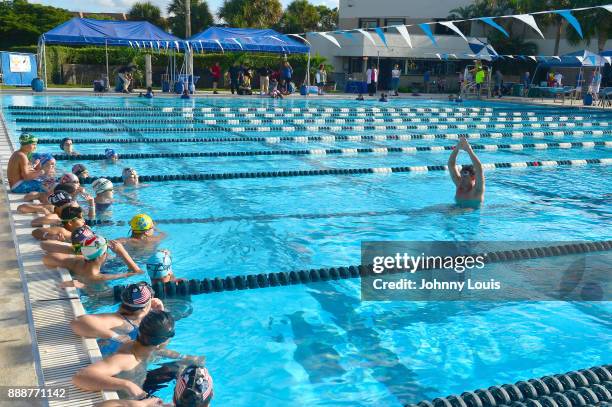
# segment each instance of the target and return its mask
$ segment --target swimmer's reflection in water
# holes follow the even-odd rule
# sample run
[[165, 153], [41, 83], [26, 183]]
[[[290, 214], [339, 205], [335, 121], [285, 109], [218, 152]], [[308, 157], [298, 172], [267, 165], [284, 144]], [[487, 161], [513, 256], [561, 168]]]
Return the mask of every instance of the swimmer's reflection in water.
[[[464, 208], [479, 208], [484, 200], [485, 184], [484, 172], [480, 161], [472, 149], [469, 143], [465, 137], [460, 137], [459, 141], [449, 157], [448, 164], [448, 169], [452, 180], [456, 187], [455, 201], [458, 206]], [[457, 168], [456, 160], [458, 155], [461, 150], [465, 151], [469, 156], [473, 165], [463, 165], [460, 171]]]

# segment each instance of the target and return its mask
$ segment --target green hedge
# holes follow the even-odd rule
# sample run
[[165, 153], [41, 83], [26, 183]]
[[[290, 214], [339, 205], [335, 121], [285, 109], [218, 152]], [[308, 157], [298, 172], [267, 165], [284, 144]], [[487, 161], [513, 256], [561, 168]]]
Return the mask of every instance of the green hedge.
[[[61, 64], [76, 64], [99, 65], [104, 66], [106, 62], [104, 47], [81, 47], [47, 46], [46, 51], [47, 73], [50, 84], [62, 84], [61, 71]], [[233, 53], [215, 54], [194, 54], [194, 74], [203, 76], [207, 74], [207, 69], [218, 61], [225, 73], [234, 62], [244, 63], [250, 67], [257, 68], [267, 64], [273, 69], [277, 68], [284, 58], [280, 55], [271, 54]], [[134, 63], [140, 68], [136, 79], [141, 79], [144, 72], [144, 58], [145, 53], [131, 48], [113, 47], [108, 49], [109, 65], [114, 66]], [[305, 75], [308, 55], [288, 55], [288, 59], [294, 70], [294, 76], [298, 84], [302, 82]], [[164, 70], [168, 64], [169, 52], [163, 51], [159, 53], [152, 53], [152, 60], [153, 68]], [[318, 56], [311, 57], [311, 74], [313, 79], [318, 65], [325, 62], [325, 58]], [[14, 47], [13, 51], [34, 53], [38, 52], [36, 46]], [[181, 66], [183, 59], [182, 54], [177, 54], [177, 70]], [[331, 66], [326, 64], [328, 72], [332, 71]], [[153, 78], [156, 85], [160, 78]], [[111, 82], [115, 81], [111, 74]], [[92, 84], [88, 83], [82, 85], [89, 86]]]

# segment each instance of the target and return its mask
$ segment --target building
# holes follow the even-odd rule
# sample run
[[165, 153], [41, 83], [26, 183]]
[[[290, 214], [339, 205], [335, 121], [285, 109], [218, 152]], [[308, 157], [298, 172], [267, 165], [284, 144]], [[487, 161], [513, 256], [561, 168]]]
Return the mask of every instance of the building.
[[[413, 47], [411, 48], [398, 32], [394, 29], [385, 30], [387, 47], [374, 31], [370, 31], [375, 44], [360, 34], [356, 34], [349, 38], [340, 34], [333, 34], [342, 47], [339, 48], [321, 35], [309, 34], [308, 39], [312, 46], [313, 52], [325, 57], [334, 67], [336, 81], [341, 88], [346, 80], [363, 80], [368, 66], [375, 65], [380, 68], [380, 88], [388, 88], [392, 66], [398, 64], [402, 72], [401, 86], [415, 88], [422, 86], [424, 71], [430, 71], [432, 77], [445, 84], [445, 90], [454, 90], [458, 83], [458, 74], [469, 61], [450, 58], [443, 62], [436, 54], [463, 55], [472, 53], [465, 40], [446, 27], [438, 24], [430, 26], [437, 42], [436, 47], [418, 26], [408, 27]], [[339, 29], [348, 29], [369, 28], [447, 20], [451, 10], [472, 4], [474, 0], [339, 0]], [[525, 31], [525, 39], [536, 44], [539, 55], [552, 55], [555, 41], [555, 27], [540, 27], [546, 39], [542, 39], [537, 33], [529, 28]], [[486, 26], [479, 22], [473, 22], [470, 27], [464, 28], [464, 34], [486, 41], [485, 32]], [[560, 55], [587, 47], [584, 43], [575, 45], [569, 44], [562, 34], [559, 50]], [[588, 48], [596, 52], [596, 41], [592, 41]]]
[[102, 12], [98, 13], [90, 12], [75, 11], [71, 11], [72, 15], [79, 18], [89, 18], [98, 19], [102, 18], [111, 20], [122, 21], [127, 21], [128, 19], [126, 13], [114, 13]]

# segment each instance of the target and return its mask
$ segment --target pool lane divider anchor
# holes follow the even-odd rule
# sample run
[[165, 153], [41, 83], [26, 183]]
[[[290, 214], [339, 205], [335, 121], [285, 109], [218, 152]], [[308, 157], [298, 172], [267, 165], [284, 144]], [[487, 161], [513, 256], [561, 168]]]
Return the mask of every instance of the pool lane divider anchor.
[[519, 381], [514, 384], [507, 384], [492, 386], [487, 389], [480, 389], [473, 391], [467, 391], [461, 394], [421, 401], [416, 404], [407, 404], [403, 407], [500, 407], [504, 406], [521, 407], [553, 407], [608, 406], [612, 405], [612, 365], [603, 365], [585, 369], [571, 371], [564, 374], [550, 375], [532, 379]]
[[[168, 175], [139, 175], [139, 182], [195, 181], [227, 180], [232, 179], [289, 177], [308, 176], [373, 174], [385, 174], [414, 172], [447, 171], [447, 165], [431, 165], [427, 166], [397, 167], [363, 168], [337, 168], [321, 170], [297, 170], [231, 173], [180, 174]], [[592, 164], [612, 165], [612, 158], [603, 158], [601, 159], [555, 160], [522, 162], [502, 163], [488, 163], [482, 164], [484, 169], [507, 168], [546, 167], [563, 166], [574, 166]], [[122, 176], [108, 176], [106, 177], [90, 177], [81, 179], [81, 184], [90, 184], [98, 178], [106, 178], [112, 182], [123, 183]]]
[[[279, 272], [244, 275], [198, 279], [172, 281], [167, 283], [158, 282], [153, 284], [155, 296], [161, 299], [201, 294], [219, 293], [220, 292], [313, 283], [325, 281], [373, 276], [372, 265], [352, 265], [350, 266], [314, 269], [285, 272]], [[608, 241], [601, 241], [577, 243], [491, 252], [479, 254], [485, 258], [484, 263], [493, 263], [560, 256], [612, 250], [612, 240]], [[126, 286], [118, 285], [113, 287], [113, 296], [115, 301], [120, 301], [121, 293]], [[392, 271], [385, 274], [392, 274]]]
[[[450, 130], [457, 129], [461, 130], [474, 129], [503, 129], [540, 128], [553, 129], [579, 126], [572, 122], [548, 123], [528, 123], [524, 124], [514, 123], [492, 124], [459, 124], [383, 125], [321, 125], [307, 126], [303, 125], [281, 126], [262, 126], [252, 125], [232, 127], [211, 126], [207, 127], [181, 128], [157, 128], [153, 127], [139, 128], [108, 128], [86, 127], [82, 128], [66, 127], [22, 127], [19, 131], [32, 133], [41, 132], [94, 132], [111, 133], [137, 131], [143, 133], [186, 133], [209, 132], [283, 132], [306, 131], [376, 131], [399, 130]], [[580, 127], [591, 127], [596, 126], [605, 127], [609, 126], [610, 122], [596, 121], [580, 123]]]
[[[447, 145], [445, 146], [390, 147], [370, 148], [319, 149], [291, 150], [275, 150], [241, 151], [196, 152], [176, 153], [123, 153], [118, 156], [122, 159], [180, 158], [199, 157], [232, 157], [278, 155], [335, 155], [339, 154], [350, 155], [372, 153], [379, 154], [398, 153], [433, 152], [452, 151], [455, 146]], [[470, 146], [475, 150], [493, 151], [500, 150], [549, 149], [556, 148], [567, 149], [584, 148], [605, 147], [612, 148], [612, 141], [596, 141], [594, 142], [576, 142], [560, 143], [556, 142], [544, 143], [474, 145]], [[53, 156], [57, 161], [106, 160], [105, 154], [87, 154], [75, 155], [58, 154]]]
[[[594, 136], [598, 137], [612, 134], [612, 129], [604, 130], [577, 130], [530, 132], [496, 132], [474, 133], [440, 134], [410, 134], [388, 135], [362, 135], [352, 136], [348, 135], [308, 136], [238, 137], [201, 137], [173, 138], [159, 137], [137, 138], [89, 138], [73, 139], [74, 143], [81, 144], [135, 143], [164, 143], [168, 142], [177, 143], [190, 143], [194, 142], [211, 143], [240, 142], [264, 142], [272, 144], [283, 142], [298, 142], [302, 143], [313, 142], [327, 142], [348, 141], [352, 142], [375, 141], [386, 141], [390, 140], [397, 141], [424, 140], [444, 139], [455, 140], [462, 136], [470, 139], [493, 138], [513, 138], [517, 139], [529, 137], [535, 138], [573, 136], [579, 137], [584, 136]], [[38, 144], [58, 144], [63, 139], [55, 138], [38, 138]]]

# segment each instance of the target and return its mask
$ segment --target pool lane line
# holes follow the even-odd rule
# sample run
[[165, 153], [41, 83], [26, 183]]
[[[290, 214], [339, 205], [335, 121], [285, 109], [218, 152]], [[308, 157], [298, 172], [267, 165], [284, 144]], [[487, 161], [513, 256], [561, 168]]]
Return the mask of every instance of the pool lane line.
[[[347, 141], [351, 142], [372, 141], [386, 141], [390, 140], [399, 141], [444, 139], [456, 140], [461, 136], [471, 139], [492, 138], [513, 138], [518, 139], [530, 137], [537, 138], [573, 136], [579, 137], [584, 136], [594, 136], [598, 137], [612, 134], [612, 130], [577, 130], [529, 132], [496, 132], [474, 133], [426, 134], [371, 135], [358, 135], [354, 136], [346, 135], [312, 136], [286, 136], [254, 137], [250, 136], [232, 137], [187, 137], [183, 138], [171, 137], [152, 137], [139, 139], [131, 138], [90, 138], [72, 139], [77, 144], [137, 143], [215, 143], [238, 142], [264, 142], [269, 143], [292, 142], [306, 143], [313, 142], [328, 142]], [[59, 144], [62, 138], [42, 138], [38, 137], [38, 144]], [[125, 133], [137, 133], [133, 130], [126, 130]]]
[[[224, 112], [238, 112], [245, 113], [249, 112], [296, 113], [301, 113], [305, 112], [309, 113], [326, 112], [326, 113], [339, 112], [347, 113], [354, 112], [416, 112], [420, 113], [453, 112], [493, 112], [494, 108], [476, 107], [428, 108], [400, 107], [383, 107], [373, 106], [348, 108], [344, 107], [297, 108], [263, 107], [163, 107], [129, 107], [93, 106], [87, 109], [93, 111], [141, 111], [148, 112], [155, 111], [167, 113], [175, 112], [186, 113], [190, 113], [196, 111], [205, 113]], [[83, 107], [68, 106], [28, 106], [10, 105], [7, 109], [19, 111], [80, 111], [84, 109]]]
[[[307, 131], [375, 131], [404, 130], [443, 130], [494, 129], [537, 129], [541, 128], [552, 129], [574, 127], [608, 127], [611, 123], [602, 121], [577, 123], [571, 122], [549, 123], [551, 122], [538, 123], [530, 122], [526, 123], [480, 124], [442, 124], [434, 125], [430, 124], [416, 125], [365, 125], [311, 126], [306, 125], [286, 126], [247, 126], [225, 127], [218, 126], [183, 128], [177, 128], [169, 127], [165, 128], [145, 127], [136, 129], [129, 127], [127, 128], [144, 133], [192, 133], [229, 131], [241, 133], [248, 132], [284, 132]], [[61, 132], [65, 133], [78, 132], [113, 133], [126, 131], [119, 128], [77, 127], [21, 127], [20, 132], [43, 132], [50, 133]]]
[[602, 365], [584, 369], [571, 371], [564, 374], [556, 374], [525, 380], [521, 380], [513, 384], [494, 385], [487, 388], [464, 392], [460, 395], [454, 395], [421, 401], [416, 404], [405, 404], [404, 407], [431, 407], [474, 406], [474, 407], [511, 405], [520, 406], [554, 406], [559, 407], [564, 406], [575, 407], [573, 406], [609, 405], [612, 398], [612, 365]]
[[493, 123], [514, 123], [512, 124], [547, 122], [573, 122], [585, 120], [585, 116], [567, 117], [560, 118], [552, 116], [521, 118], [462, 118], [417, 118], [407, 117], [367, 118], [352, 117], [348, 118], [266, 118], [260, 119], [242, 118], [238, 119], [226, 118], [216, 119], [204, 118], [144, 118], [140, 115], [138, 119], [124, 118], [89, 118], [85, 119], [73, 118], [15, 118], [15, 124], [31, 123], [94, 124], [177, 124], [198, 124], [217, 125], [221, 124], [232, 125], [251, 125], [274, 124], [278, 125], [287, 124], [299, 125], [312, 124], [344, 124], [351, 123], [356, 124], [361, 123], [376, 124], [397, 123], [434, 123], [438, 124]]
[[[386, 270], [382, 273], [372, 273], [372, 265], [352, 265], [348, 266], [281, 272], [265, 273], [173, 281], [166, 283], [153, 283], [154, 295], [160, 299], [191, 295], [217, 293], [225, 291], [231, 291], [313, 283], [325, 281], [384, 275], [385, 274], [396, 274], [397, 270]], [[612, 241], [595, 241], [509, 250], [504, 250], [474, 254], [485, 258], [485, 264], [532, 259], [545, 258], [594, 252], [603, 252], [612, 250]], [[121, 293], [126, 286], [118, 285], [113, 287], [113, 294], [115, 301], [120, 301]], [[419, 270], [427, 270], [423, 268]]]
[[[217, 173], [179, 174], [151, 175], [139, 175], [139, 182], [190, 181], [205, 181], [254, 178], [270, 178], [337, 175], [382, 174], [403, 173], [411, 172], [420, 173], [435, 171], [447, 171], [447, 165], [430, 165], [428, 166], [384, 167], [352, 168], [335, 168], [319, 170], [294, 170], [251, 172]], [[483, 169], [512, 168], [546, 167], [565, 166], [579, 166], [593, 164], [612, 165], [612, 158], [592, 159], [560, 160], [552, 160], [505, 163], [488, 163], [482, 164]], [[107, 176], [105, 177], [90, 177], [81, 179], [81, 184], [90, 184], [98, 178], [105, 178], [113, 182], [122, 182], [122, 178], [118, 176]]]
[[[420, 152], [443, 152], [453, 150], [455, 145], [446, 145], [444, 146], [393, 147], [353, 148], [321, 149], [287, 150], [224, 151], [173, 153], [122, 153], [118, 155], [122, 159], [180, 158], [207, 157], [233, 157], [256, 156], [287, 155], [347, 155], [352, 156], [362, 154], [370, 154], [385, 155], [389, 153], [399, 153], [410, 154]], [[504, 150], [517, 150], [534, 149], [538, 150], [547, 149], [583, 149], [599, 147], [612, 148], [612, 141], [596, 141], [592, 142], [573, 142], [559, 143], [555, 142], [515, 144], [493, 144], [489, 145], [475, 144], [470, 145], [475, 150], [491, 151]], [[106, 160], [106, 156], [102, 154], [83, 154], [77, 155], [55, 154], [54, 158], [58, 161]]]

